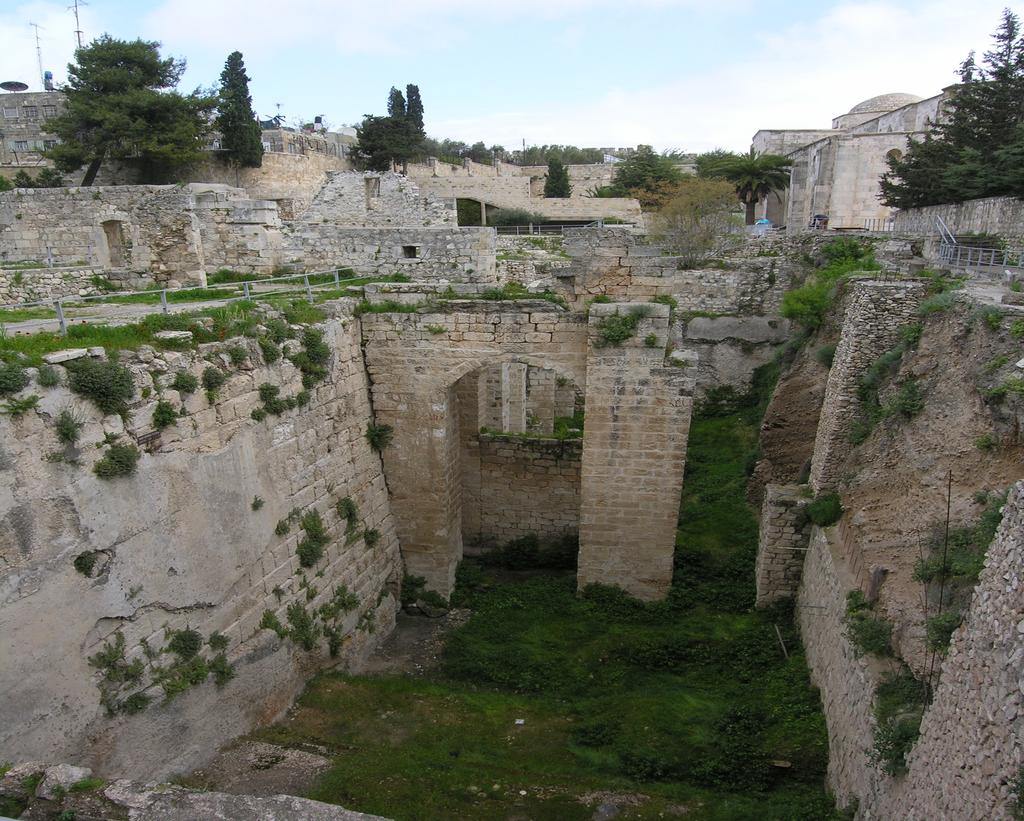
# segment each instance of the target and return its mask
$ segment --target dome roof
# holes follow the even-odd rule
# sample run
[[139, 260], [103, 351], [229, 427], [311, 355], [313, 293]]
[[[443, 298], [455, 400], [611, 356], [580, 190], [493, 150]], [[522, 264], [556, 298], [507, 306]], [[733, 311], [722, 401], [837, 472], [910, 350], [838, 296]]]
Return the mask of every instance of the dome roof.
[[856, 105], [850, 109], [849, 114], [873, 113], [888, 112], [916, 102], [920, 102], [923, 98], [916, 95], [901, 93], [888, 93], [868, 99]]

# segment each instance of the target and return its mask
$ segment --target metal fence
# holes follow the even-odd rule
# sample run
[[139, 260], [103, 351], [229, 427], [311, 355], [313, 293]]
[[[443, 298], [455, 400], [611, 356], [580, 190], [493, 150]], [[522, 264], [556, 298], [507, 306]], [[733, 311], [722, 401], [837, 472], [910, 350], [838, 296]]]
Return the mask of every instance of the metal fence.
[[942, 262], [951, 267], [972, 268], [1024, 268], [1024, 254], [1018, 250], [1011, 250], [977, 247], [961, 244], [956, 242], [950, 243], [944, 239], [939, 249], [939, 257]]
[[498, 235], [528, 236], [533, 235], [563, 235], [566, 228], [585, 228], [604, 227], [608, 224], [625, 227], [634, 227], [624, 223], [607, 223], [603, 220], [597, 220], [586, 224], [580, 223], [554, 224], [542, 223], [523, 225], [494, 226]]
[[870, 218], [864, 220], [864, 229], [873, 232], [890, 232], [894, 231], [895, 225], [895, 217], [890, 216], [883, 218]]
[[[63, 336], [67, 333], [67, 315], [65, 310], [89, 303], [130, 304], [159, 304], [161, 313], [168, 314], [180, 303], [179, 311], [195, 310], [197, 304], [222, 302], [227, 303], [249, 299], [302, 294], [311, 303], [315, 302], [314, 291], [339, 288], [345, 283], [368, 279], [364, 276], [341, 278], [341, 272], [349, 273], [351, 269], [338, 268], [315, 272], [311, 272], [212, 285], [153, 290], [108, 292], [89, 296], [64, 297], [48, 300], [0, 305], [0, 311], [42, 308], [53, 310]], [[191, 292], [196, 293], [196, 300], [176, 300], [168, 296], [176, 294], [186, 296]], [[210, 296], [211, 291], [224, 291], [224, 297]], [[157, 298], [152, 303], [139, 298], [147, 296]], [[290, 287], [276, 287], [277, 283], [291, 283]]]

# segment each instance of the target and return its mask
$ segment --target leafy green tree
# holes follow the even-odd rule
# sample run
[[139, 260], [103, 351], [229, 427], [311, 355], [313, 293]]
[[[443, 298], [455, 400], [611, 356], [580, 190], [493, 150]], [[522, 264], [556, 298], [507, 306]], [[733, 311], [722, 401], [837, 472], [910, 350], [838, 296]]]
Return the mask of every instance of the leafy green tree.
[[68, 82], [63, 90], [66, 100], [65, 112], [48, 122], [48, 129], [62, 141], [45, 153], [61, 172], [68, 173], [86, 164], [87, 170], [82, 185], [91, 185], [104, 159], [133, 161], [138, 165], [143, 182], [163, 182], [172, 179], [175, 171], [201, 159], [210, 127], [208, 118], [215, 101], [198, 90], [187, 96], [174, 91], [185, 69], [185, 62], [160, 56], [158, 42], [118, 40], [104, 34], [88, 46], [75, 50], [76, 62], [68, 65]]
[[361, 125], [357, 127], [358, 143], [356, 147], [356, 157], [369, 169], [384, 171], [389, 170], [393, 161], [405, 164], [422, 151], [425, 136], [422, 130], [423, 107], [417, 85], [408, 85], [407, 90], [415, 103], [411, 112], [405, 97], [399, 89], [392, 87], [389, 93], [386, 117], [366, 115]]
[[544, 188], [544, 197], [549, 198], [566, 198], [571, 196], [571, 188], [568, 171], [560, 159], [553, 157], [548, 162], [548, 170]]
[[959, 202], [969, 199], [993, 196], [1024, 196], [1024, 78], [1024, 37], [1018, 17], [1007, 9], [993, 38], [995, 46], [983, 55], [982, 66], [977, 65], [973, 51], [959, 67], [961, 84], [953, 90], [942, 119], [923, 140], [911, 140], [906, 153], [889, 158], [887, 171], [881, 179], [881, 200], [887, 205], [904, 208]]
[[713, 252], [722, 250], [735, 235], [732, 231], [733, 224], [739, 220], [733, 186], [724, 180], [689, 177], [676, 184], [673, 193], [652, 219], [652, 235], [666, 249], [679, 256], [686, 267], [694, 267]]
[[250, 79], [246, 74], [242, 52], [234, 51], [228, 56], [220, 78], [221, 82], [218, 98], [218, 115], [215, 122], [221, 134], [221, 146], [230, 161], [242, 167], [258, 167], [262, 165], [263, 150], [261, 129], [254, 112], [248, 83]]
[[36, 188], [36, 180], [24, 170], [19, 170], [15, 175], [13, 181], [14, 187], [19, 188]]
[[781, 191], [789, 186], [791, 161], [781, 155], [765, 154], [757, 155], [752, 148], [748, 154], [719, 159], [709, 168], [708, 173], [713, 177], [724, 179], [733, 184], [736, 195], [744, 205], [746, 212], [745, 218], [747, 226], [753, 224], [756, 205], [774, 191]]
[[11, 180], [6, 177], [7, 176], [0, 175], [0, 192], [10, 191], [15, 187]]
[[636, 151], [616, 166], [612, 184], [594, 192], [596, 196], [615, 197], [636, 197], [644, 207], [658, 207], [664, 203], [666, 191], [681, 181], [684, 175], [672, 157], [656, 153], [650, 145], [639, 145]]
[[387, 108], [388, 116], [397, 119], [405, 119], [407, 116], [407, 107], [405, 98], [400, 90], [395, 87], [391, 87], [389, 94]]
[[65, 183], [63, 175], [55, 169], [51, 168], [45, 168], [37, 175], [36, 182], [36, 186], [45, 188], [54, 187], [63, 187]]
[[406, 102], [405, 115], [413, 131], [421, 140], [425, 138], [424, 123], [424, 109], [423, 104], [418, 86], [413, 84], [406, 85]]
[[721, 148], [716, 148], [710, 151], [702, 153], [697, 155], [694, 161], [697, 176], [703, 178], [713, 178], [720, 177], [718, 170], [719, 166], [724, 162], [728, 162], [734, 160], [739, 159], [741, 155]]

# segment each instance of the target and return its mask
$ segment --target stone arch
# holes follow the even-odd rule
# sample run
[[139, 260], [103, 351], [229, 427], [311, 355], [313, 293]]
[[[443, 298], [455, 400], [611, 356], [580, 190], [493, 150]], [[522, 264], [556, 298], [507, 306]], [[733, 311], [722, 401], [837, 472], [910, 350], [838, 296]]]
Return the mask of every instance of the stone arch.
[[893, 160], [897, 161], [902, 159], [903, 153], [900, 149], [894, 148], [885, 153], [887, 160]]

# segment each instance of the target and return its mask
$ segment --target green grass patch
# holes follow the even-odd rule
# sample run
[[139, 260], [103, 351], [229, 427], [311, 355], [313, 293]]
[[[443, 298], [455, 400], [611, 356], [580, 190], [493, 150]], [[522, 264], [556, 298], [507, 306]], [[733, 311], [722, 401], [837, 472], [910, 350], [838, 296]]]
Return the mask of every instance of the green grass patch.
[[[590, 819], [595, 811], [579, 797], [599, 789], [647, 796], [627, 817], [641, 819], [669, 818], [680, 805], [694, 819], [827, 819], [837, 817], [823, 788], [828, 743], [817, 692], [811, 687], [790, 608], [753, 611], [757, 519], [743, 496], [762, 404], [755, 398], [728, 414], [693, 419], [672, 592], [666, 601], [646, 605], [613, 588], [592, 586], [579, 597], [572, 574], [554, 573], [500, 581], [485, 567], [465, 561], [459, 570], [458, 602], [474, 610], [470, 621], [449, 636], [441, 668], [422, 677], [321, 675], [312, 681], [290, 721], [257, 731], [257, 737], [288, 746], [319, 744], [334, 752], [333, 765], [310, 794], [314, 798], [389, 817], [430, 820], [497, 818]], [[790, 653], [788, 661], [779, 647], [776, 624]]]

